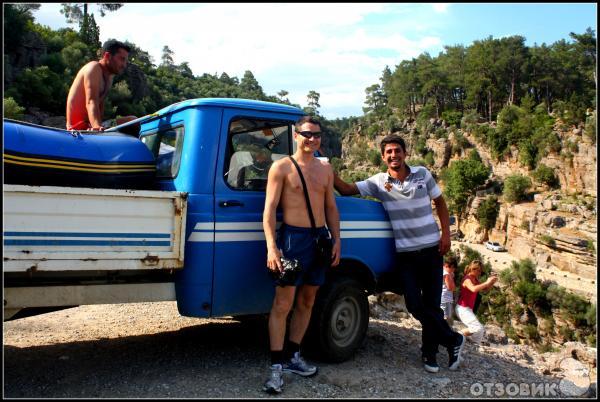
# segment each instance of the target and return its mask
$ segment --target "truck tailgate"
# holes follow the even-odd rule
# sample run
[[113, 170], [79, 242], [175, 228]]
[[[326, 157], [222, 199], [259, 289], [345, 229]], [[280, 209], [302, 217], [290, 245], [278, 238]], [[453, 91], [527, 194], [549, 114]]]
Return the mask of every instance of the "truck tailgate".
[[4, 272], [44, 271], [166, 269], [183, 268], [187, 193], [160, 191], [99, 189], [65, 187], [4, 185]]

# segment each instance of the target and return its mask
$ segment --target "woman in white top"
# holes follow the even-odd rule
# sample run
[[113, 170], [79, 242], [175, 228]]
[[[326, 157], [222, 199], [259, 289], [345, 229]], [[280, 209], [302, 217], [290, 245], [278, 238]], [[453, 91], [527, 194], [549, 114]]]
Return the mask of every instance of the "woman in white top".
[[451, 326], [453, 322], [454, 308], [454, 298], [453, 293], [455, 289], [454, 274], [456, 267], [456, 261], [454, 257], [448, 257], [443, 266], [443, 280], [441, 298], [441, 304], [440, 306], [444, 313], [444, 318]]

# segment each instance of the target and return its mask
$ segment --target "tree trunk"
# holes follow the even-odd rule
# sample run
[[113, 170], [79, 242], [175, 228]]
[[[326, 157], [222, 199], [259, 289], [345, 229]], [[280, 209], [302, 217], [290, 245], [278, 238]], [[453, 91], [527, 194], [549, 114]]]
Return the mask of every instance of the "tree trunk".
[[508, 104], [511, 105], [514, 103], [515, 99], [514, 100], [515, 92], [515, 81], [514, 74], [511, 79], [511, 87]]
[[491, 124], [492, 118], [492, 99], [491, 90], [488, 90], [488, 106], [489, 110], [488, 120]]

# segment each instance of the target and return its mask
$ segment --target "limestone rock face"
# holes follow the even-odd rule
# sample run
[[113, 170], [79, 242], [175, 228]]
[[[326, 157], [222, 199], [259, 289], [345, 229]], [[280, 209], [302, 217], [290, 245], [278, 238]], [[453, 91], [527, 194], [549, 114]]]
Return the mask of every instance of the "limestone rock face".
[[438, 139], [428, 139], [426, 142], [426, 146], [434, 152], [434, 164], [433, 169], [438, 170], [443, 168], [447, 166], [450, 159], [452, 147], [450, 141], [444, 138]]
[[[487, 194], [483, 191], [478, 191], [476, 196], [470, 199], [466, 213], [459, 221], [459, 229], [464, 235], [467, 241], [479, 243], [489, 240], [503, 244], [512, 255], [519, 259], [530, 258], [540, 267], [575, 273], [583, 278], [596, 279], [597, 222], [596, 198], [597, 194], [596, 175], [597, 168], [596, 153], [596, 146], [587, 135], [583, 135], [580, 127], [561, 131], [557, 123], [555, 130], [561, 140], [563, 152], [546, 154], [538, 163], [553, 168], [560, 184], [558, 190], [551, 191], [547, 188], [542, 186], [532, 189], [540, 192], [534, 195], [533, 202], [525, 202], [517, 204], [508, 204], [499, 199], [501, 205], [495, 227], [487, 233], [479, 224], [476, 214], [478, 207]], [[496, 161], [487, 148], [478, 143], [467, 131], [462, 134], [478, 152], [482, 160], [492, 171], [492, 175], [499, 183], [510, 175], [518, 174], [531, 177], [532, 172], [518, 162], [518, 148], [512, 147], [506, 160]], [[446, 150], [430, 139], [427, 144], [436, 153], [435, 158], [436, 162], [445, 160]], [[449, 136], [451, 144], [455, 136]]]
[[538, 202], [525, 203], [501, 207], [495, 230], [499, 232], [505, 232], [507, 241], [505, 246], [510, 253], [518, 258], [530, 258], [539, 266], [561, 270], [574, 273], [584, 278], [592, 279], [596, 278], [596, 269], [595, 254], [591, 249], [597, 249], [596, 228], [596, 219], [586, 219], [582, 214], [546, 209], [548, 199], [538, 200]]

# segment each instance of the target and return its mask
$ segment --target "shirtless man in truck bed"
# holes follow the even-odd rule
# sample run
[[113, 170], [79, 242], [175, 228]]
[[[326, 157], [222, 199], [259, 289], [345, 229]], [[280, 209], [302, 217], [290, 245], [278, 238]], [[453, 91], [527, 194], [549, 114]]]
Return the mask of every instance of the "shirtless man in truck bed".
[[[105, 99], [112, 84], [114, 76], [123, 72], [127, 65], [130, 48], [121, 42], [113, 39], [104, 43], [101, 50], [102, 54], [100, 61], [92, 61], [83, 66], [77, 74], [69, 91], [66, 110], [67, 130], [93, 130], [100, 131], [104, 130], [102, 123]], [[134, 119], [135, 116], [128, 116], [117, 119], [117, 125]]]

